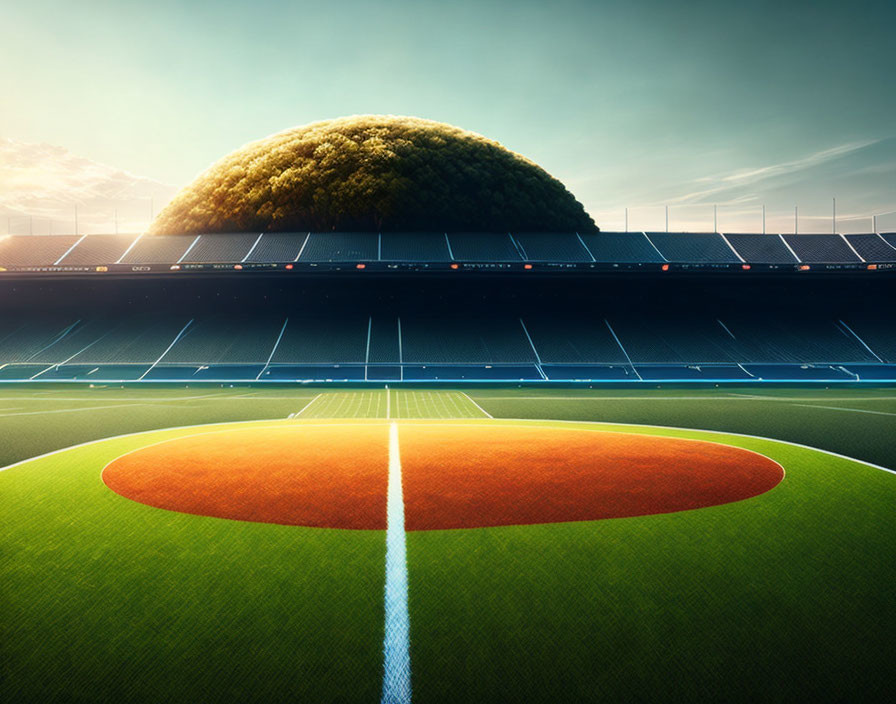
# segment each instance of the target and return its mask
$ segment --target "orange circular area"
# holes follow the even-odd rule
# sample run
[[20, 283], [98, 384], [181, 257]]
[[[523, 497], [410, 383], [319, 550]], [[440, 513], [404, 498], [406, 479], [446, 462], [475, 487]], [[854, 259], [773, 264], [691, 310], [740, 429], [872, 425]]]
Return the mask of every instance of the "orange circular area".
[[[743, 500], [770, 490], [783, 479], [783, 469], [773, 460], [743, 449], [709, 442], [636, 434], [531, 426], [473, 425], [399, 423], [399, 450], [407, 530], [463, 528], [589, 520], [681, 511]], [[113, 491], [136, 501], [161, 508], [216, 517], [293, 525], [363, 529], [385, 529], [389, 458], [389, 424], [346, 424], [318, 425], [298, 424], [287, 427], [238, 429], [175, 439], [134, 451], [110, 463], [102, 478]]]
[[229, 430], [176, 439], [138, 450], [115, 460], [103, 470], [103, 480], [114, 492], [147, 505], [181, 512], [241, 520], [294, 525], [364, 529], [385, 529], [388, 452], [385, 427], [369, 425], [304, 427], [298, 424], [292, 427]]
[[401, 429], [401, 447], [406, 505], [406, 521], [408, 530], [440, 529], [576, 521], [636, 516], [693, 509], [741, 500], [766, 492], [783, 480], [782, 466], [761, 455], [735, 447], [708, 442], [648, 435], [545, 427], [474, 427], [455, 429], [448, 426], [413, 426]]

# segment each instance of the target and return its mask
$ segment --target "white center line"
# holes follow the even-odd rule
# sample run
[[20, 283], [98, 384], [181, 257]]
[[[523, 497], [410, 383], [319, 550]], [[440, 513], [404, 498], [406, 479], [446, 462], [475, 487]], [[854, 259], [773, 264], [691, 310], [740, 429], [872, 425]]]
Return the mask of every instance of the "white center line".
[[406, 538], [401, 464], [399, 447], [398, 424], [393, 422], [390, 426], [389, 443], [389, 465], [388, 474], [385, 591], [384, 673], [381, 704], [409, 704], [411, 700], [411, 677], [409, 639], [408, 580], [406, 553]]

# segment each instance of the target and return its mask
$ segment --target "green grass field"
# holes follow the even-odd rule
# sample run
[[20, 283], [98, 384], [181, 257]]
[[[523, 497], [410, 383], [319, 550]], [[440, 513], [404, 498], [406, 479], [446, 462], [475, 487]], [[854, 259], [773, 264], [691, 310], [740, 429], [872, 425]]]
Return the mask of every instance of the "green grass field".
[[402, 390], [334, 390], [305, 388], [104, 388], [0, 387], [0, 467], [21, 463], [0, 472], [0, 702], [187, 702], [378, 702], [383, 678], [384, 532], [307, 528], [209, 518], [152, 508], [110, 492], [99, 476], [105, 465], [126, 452], [171, 438], [241, 427], [295, 427], [337, 419], [439, 420], [445, 423], [577, 428], [711, 440], [759, 452], [783, 465], [787, 478], [770, 492], [744, 501], [670, 514], [594, 521], [407, 533], [407, 557], [413, 702], [605, 701], [883, 701], [894, 685], [891, 636], [896, 630], [896, 476], [866, 463], [896, 469], [896, 389], [660, 389], [648, 391], [528, 389]]

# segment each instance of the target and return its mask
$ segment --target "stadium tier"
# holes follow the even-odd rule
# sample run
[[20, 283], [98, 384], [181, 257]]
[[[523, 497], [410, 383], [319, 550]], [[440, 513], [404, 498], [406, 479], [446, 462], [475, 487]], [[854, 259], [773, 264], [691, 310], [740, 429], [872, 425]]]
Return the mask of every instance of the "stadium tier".
[[784, 239], [802, 263], [839, 263], [860, 262], [861, 260], [843, 236], [834, 234], [808, 234], [804, 235], [783, 235]]
[[734, 234], [725, 233], [724, 237], [745, 261], [757, 264], [795, 264], [799, 261], [780, 235]]
[[316, 232], [312, 233], [267, 233], [172, 235], [0, 236], [0, 271], [10, 273], [44, 270], [64, 272], [159, 272], [233, 269], [278, 270], [323, 270], [374, 266], [444, 270], [450, 268], [481, 268], [564, 270], [611, 270], [625, 268], [712, 270], [722, 268], [741, 269], [745, 265], [775, 269], [811, 269], [813, 264], [825, 265], [819, 269], [860, 268], [871, 263], [891, 270], [896, 261], [896, 239], [891, 234], [807, 235], [640, 232], [562, 233], [375, 233]]
[[0, 345], [0, 380], [7, 381], [359, 381], [747, 381], [821, 381], [896, 380], [896, 333], [880, 319], [858, 316], [853, 320], [795, 319], [787, 315], [733, 314], [725, 320], [680, 313], [676, 316], [572, 314], [515, 316], [497, 306], [468, 317], [444, 310], [433, 316], [343, 313], [310, 317], [306, 311], [291, 316], [222, 314], [115, 317], [5, 316]]
[[744, 260], [736, 253], [720, 234], [716, 233], [645, 233], [651, 243], [655, 245], [666, 261], [680, 263], [740, 263]]

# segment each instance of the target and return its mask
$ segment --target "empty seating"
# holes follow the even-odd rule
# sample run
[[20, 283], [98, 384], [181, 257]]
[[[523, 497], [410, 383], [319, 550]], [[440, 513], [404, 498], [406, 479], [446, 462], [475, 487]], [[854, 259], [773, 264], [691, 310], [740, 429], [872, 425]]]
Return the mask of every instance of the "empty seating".
[[240, 365], [258, 363], [265, 364], [278, 338], [283, 325], [283, 319], [250, 317], [242, 318], [222, 316], [200, 320], [189, 326], [161, 360], [165, 364], [195, 364], [199, 365], [226, 364]]
[[298, 260], [304, 262], [343, 262], [347, 263], [365, 261], [376, 261], [379, 257], [379, 237], [377, 233], [311, 233]]
[[509, 317], [499, 316], [491, 318], [433, 317], [418, 317], [402, 316], [401, 323], [402, 359], [404, 363], [420, 364], [452, 364], [531, 363], [536, 360], [519, 321]]
[[601, 233], [581, 235], [583, 240], [597, 262], [616, 263], [660, 263], [665, 261], [658, 251], [647, 239], [644, 233], [635, 233], [599, 232]]
[[866, 262], [896, 262], [896, 249], [885, 241], [879, 234], [856, 234], [854, 235], [845, 235], [848, 242]]
[[279, 344], [271, 360], [273, 364], [363, 364], [366, 358], [369, 320], [368, 316], [349, 314], [337, 317], [322, 317], [308, 318], [290, 317]]
[[798, 261], [778, 234], [744, 234], [738, 233], [723, 235], [744, 260], [749, 263], [762, 264], [794, 264]]
[[513, 237], [519, 245], [526, 259], [530, 261], [561, 262], [588, 262], [592, 261], [591, 255], [584, 246], [576, 233], [514, 233]]
[[179, 261], [184, 254], [196, 239], [196, 235], [143, 235], [121, 259], [120, 263], [132, 265], [167, 264], [173, 264]]
[[885, 233], [880, 236], [888, 243], [896, 249], [896, 233]]
[[646, 235], [667, 261], [681, 263], [738, 263], [741, 261], [718, 233], [657, 233], [651, 232]]
[[260, 240], [244, 261], [252, 263], [286, 263], [296, 261], [308, 237], [308, 233], [265, 233]]
[[520, 261], [521, 257], [508, 233], [449, 233], [448, 238], [454, 260], [459, 261], [489, 262], [493, 261], [502, 262]]
[[800, 235], [783, 235], [783, 237], [803, 263], [839, 263], [860, 262], [860, 260], [840, 235], [830, 234], [808, 234]]
[[63, 266], [89, 266], [115, 264], [136, 239], [135, 235], [91, 235], [85, 237], [77, 243], [77, 245], [66, 253], [58, 263]]
[[603, 318], [580, 315], [551, 317], [539, 316], [526, 316], [524, 322], [535, 347], [543, 363], [574, 364], [582, 363], [601, 364], [626, 363], [625, 354], [616, 341]]
[[0, 267], [22, 267], [49, 266], [55, 264], [71, 248], [79, 241], [80, 237], [76, 236], [29, 236], [10, 236], [0, 237]]
[[432, 262], [444, 262], [452, 260], [449, 254], [448, 241], [445, 233], [381, 233], [381, 239], [380, 260], [385, 261]]
[[249, 253], [259, 236], [256, 232], [255, 234], [213, 234], [201, 235], [199, 239], [182, 258], [183, 263], [237, 263], [242, 261]]

